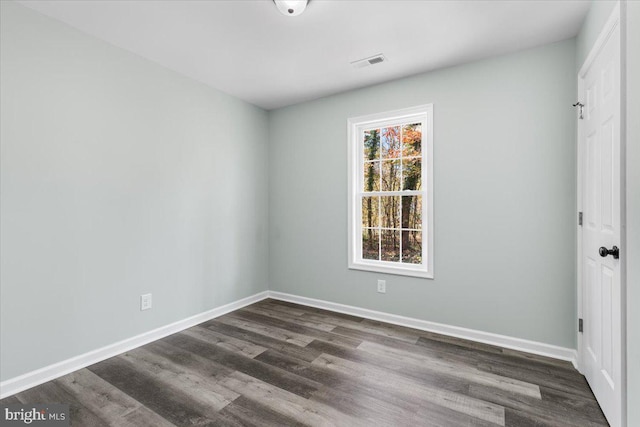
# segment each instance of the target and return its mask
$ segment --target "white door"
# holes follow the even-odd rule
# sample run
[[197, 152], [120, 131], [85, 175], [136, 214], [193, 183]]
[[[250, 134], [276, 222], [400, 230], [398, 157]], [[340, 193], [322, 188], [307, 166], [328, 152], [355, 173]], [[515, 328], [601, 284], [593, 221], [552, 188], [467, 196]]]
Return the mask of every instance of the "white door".
[[582, 370], [610, 424], [615, 427], [621, 425], [622, 406], [621, 359], [622, 326], [620, 260], [614, 251], [621, 246], [621, 183], [620, 160], [620, 31], [618, 21], [613, 21], [613, 27], [606, 29], [601, 43], [597, 43], [594, 51], [580, 74], [579, 98], [584, 104], [583, 119], [579, 121], [579, 142], [582, 155], [581, 182], [583, 218], [581, 258], [582, 297], [582, 311], [584, 322], [584, 329], [581, 348]]

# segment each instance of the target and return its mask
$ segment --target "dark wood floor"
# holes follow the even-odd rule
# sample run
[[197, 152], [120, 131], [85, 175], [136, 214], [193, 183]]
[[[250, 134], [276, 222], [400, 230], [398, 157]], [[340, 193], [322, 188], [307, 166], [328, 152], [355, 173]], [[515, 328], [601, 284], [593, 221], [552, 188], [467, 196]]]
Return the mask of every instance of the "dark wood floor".
[[583, 377], [569, 363], [360, 318], [274, 300], [266, 300], [7, 398], [0, 403], [70, 403], [72, 425], [79, 426], [320, 426], [592, 426], [607, 425], [600, 409]]

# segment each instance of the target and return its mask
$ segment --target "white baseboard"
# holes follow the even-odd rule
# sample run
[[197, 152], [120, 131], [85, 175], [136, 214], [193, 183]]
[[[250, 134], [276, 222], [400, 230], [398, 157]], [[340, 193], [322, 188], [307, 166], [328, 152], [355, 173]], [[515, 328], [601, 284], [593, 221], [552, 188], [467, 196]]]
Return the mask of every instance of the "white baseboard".
[[273, 291], [265, 291], [153, 330], [54, 364], [19, 376], [0, 383], [0, 399], [4, 398], [96, 363], [178, 332], [267, 298], [271, 298], [389, 323], [470, 340], [571, 362], [577, 367], [577, 350], [475, 330], [432, 322], [368, 309]]
[[273, 291], [268, 291], [269, 297], [275, 299], [328, 310], [384, 322], [469, 340], [489, 344], [533, 354], [569, 361], [577, 368], [577, 350], [533, 341], [486, 332], [454, 326], [377, 311], [321, 300], [304, 297]]
[[178, 332], [267, 298], [269, 291], [264, 291], [216, 308], [135, 336], [45, 367], [13, 378], [0, 383], [0, 399], [4, 398], [96, 363]]

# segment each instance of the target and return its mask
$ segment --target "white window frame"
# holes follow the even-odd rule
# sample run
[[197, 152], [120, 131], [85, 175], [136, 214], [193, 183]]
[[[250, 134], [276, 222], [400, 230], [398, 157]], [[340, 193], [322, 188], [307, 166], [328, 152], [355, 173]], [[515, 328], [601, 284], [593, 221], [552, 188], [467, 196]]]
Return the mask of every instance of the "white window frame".
[[[357, 117], [348, 118], [348, 181], [349, 189], [348, 212], [348, 245], [349, 257], [348, 268], [352, 269], [391, 274], [434, 279], [434, 238], [433, 193], [433, 104], [426, 104], [409, 108]], [[394, 125], [415, 123], [422, 122], [422, 185], [419, 193], [422, 197], [422, 230], [423, 236], [422, 247], [422, 265], [417, 265], [391, 261], [362, 259], [362, 203], [364, 172], [364, 152], [362, 144], [364, 131], [377, 127], [381, 128]], [[385, 192], [385, 195], [400, 196], [407, 190], [394, 192]], [[414, 190], [410, 194], [417, 194]]]

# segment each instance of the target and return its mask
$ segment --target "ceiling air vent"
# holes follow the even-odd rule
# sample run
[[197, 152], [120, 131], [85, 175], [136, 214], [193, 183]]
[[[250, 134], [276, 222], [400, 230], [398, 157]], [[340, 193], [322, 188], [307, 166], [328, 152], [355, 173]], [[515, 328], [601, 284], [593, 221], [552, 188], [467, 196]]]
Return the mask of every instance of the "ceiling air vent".
[[355, 68], [361, 68], [381, 63], [385, 61], [386, 61], [386, 59], [383, 54], [379, 54], [374, 56], [366, 58], [351, 62], [351, 65]]

